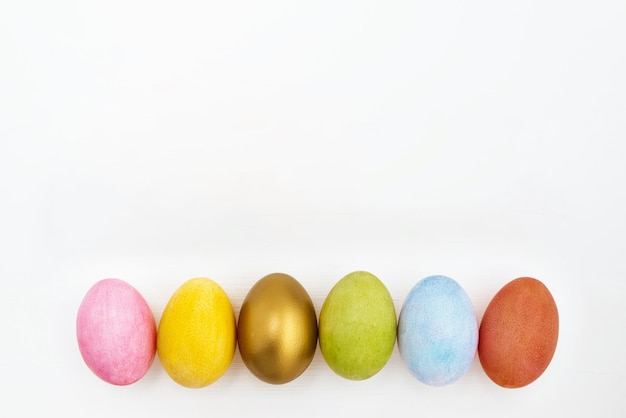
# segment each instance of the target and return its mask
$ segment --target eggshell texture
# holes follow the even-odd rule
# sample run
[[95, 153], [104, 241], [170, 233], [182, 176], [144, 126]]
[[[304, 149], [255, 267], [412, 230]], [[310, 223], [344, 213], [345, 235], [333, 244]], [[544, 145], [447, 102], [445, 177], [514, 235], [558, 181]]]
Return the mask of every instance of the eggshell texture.
[[126, 385], [136, 382], [146, 374], [154, 359], [156, 347], [156, 329], [154, 317], [146, 301], [134, 287], [119, 279], [104, 279], [93, 285], [84, 297], [77, 313], [76, 332], [79, 349], [86, 364], [102, 380], [115, 385]]
[[557, 307], [551, 293], [541, 281], [528, 277], [522, 277], [514, 280], [505, 285], [493, 298], [485, 311], [480, 327], [478, 353], [481, 364], [486, 374], [498, 385], [508, 388], [517, 388], [525, 386], [533, 382], [545, 371], [552, 359], [557, 345], [559, 326], [559, 317]]
[[215, 282], [206, 278], [194, 278], [186, 282], [173, 294], [165, 308], [159, 324], [157, 343], [157, 350], [164, 369], [174, 381], [185, 387], [198, 388], [206, 386], [216, 381], [226, 372], [232, 361], [236, 345], [236, 322], [233, 308], [224, 290]]
[[317, 343], [317, 318], [311, 298], [299, 282], [289, 275], [277, 273], [263, 277], [251, 288], [242, 305], [239, 317], [238, 334], [239, 348], [243, 362], [256, 377], [263, 381], [274, 384], [287, 383], [302, 374], [312, 361]]
[[375, 276], [368, 272], [358, 271], [349, 274], [336, 283], [326, 298], [321, 310], [319, 324], [319, 339], [321, 352], [331, 369], [340, 376], [353, 380], [367, 379], [380, 371], [391, 356], [396, 341], [396, 314], [392, 298], [384, 284]]
[[460, 285], [452, 279], [445, 276], [430, 276], [418, 282], [412, 289], [406, 299], [401, 310], [398, 327], [398, 344], [400, 353], [410, 372], [420, 381], [433, 386], [440, 386], [452, 383], [459, 379], [469, 368], [476, 352], [478, 335], [478, 325], [471, 301]]

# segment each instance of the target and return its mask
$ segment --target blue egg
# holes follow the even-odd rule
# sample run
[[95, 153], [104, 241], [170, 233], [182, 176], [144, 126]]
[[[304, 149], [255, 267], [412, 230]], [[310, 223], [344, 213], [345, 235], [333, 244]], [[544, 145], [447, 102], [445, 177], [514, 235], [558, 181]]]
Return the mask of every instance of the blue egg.
[[412, 288], [403, 305], [399, 317], [397, 341], [400, 353], [410, 372], [421, 382], [434, 386], [442, 386], [455, 382], [468, 370], [477, 350], [478, 336], [478, 325], [473, 306], [467, 294], [457, 282], [447, 276], [430, 276], [420, 281]]

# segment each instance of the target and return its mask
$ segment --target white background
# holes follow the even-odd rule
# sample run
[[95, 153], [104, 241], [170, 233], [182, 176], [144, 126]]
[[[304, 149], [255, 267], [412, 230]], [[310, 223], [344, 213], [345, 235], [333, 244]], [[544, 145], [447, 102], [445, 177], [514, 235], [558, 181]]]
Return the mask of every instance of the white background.
[[[527, 416], [617, 416], [625, 413], [626, 323], [626, 3], [622, 1], [312, 1], [180, 1], [8, 1], [0, 3], [0, 415], [5, 417], [57, 413], [112, 417], [135, 416], [165, 417], [250, 416]], [[248, 290], [262, 276], [279, 270], [295, 276], [310, 293], [318, 311], [333, 284], [352, 270], [370, 270], [387, 285], [399, 310], [411, 286], [429, 274], [446, 274], [457, 280], [472, 298], [479, 320], [492, 296], [507, 282], [524, 274], [540, 278], [552, 292], [560, 312], [561, 332], [554, 360], [542, 377], [527, 388], [506, 391], [490, 381], [476, 360], [464, 378], [445, 388], [430, 388], [409, 375], [396, 350], [384, 370], [363, 383], [344, 380], [329, 370], [319, 351], [309, 369], [298, 379], [281, 387], [264, 384], [247, 371], [237, 353], [231, 368], [217, 383], [202, 389], [186, 389], [171, 381], [157, 359], [144, 379], [133, 385], [119, 388], [102, 382], [84, 365], [75, 340], [75, 318], [80, 301], [90, 286], [102, 278], [119, 277], [142, 292], [158, 320], [173, 291], [190, 277], [207, 276], [224, 286], [237, 312]]]

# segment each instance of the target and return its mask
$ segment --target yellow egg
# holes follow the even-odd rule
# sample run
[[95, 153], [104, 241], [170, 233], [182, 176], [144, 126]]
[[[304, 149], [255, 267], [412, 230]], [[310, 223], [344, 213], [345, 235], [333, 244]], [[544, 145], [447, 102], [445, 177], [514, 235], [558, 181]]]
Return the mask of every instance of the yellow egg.
[[239, 349], [244, 363], [253, 374], [263, 381], [274, 384], [287, 383], [302, 374], [312, 361], [317, 343], [317, 318], [311, 298], [299, 282], [289, 275], [279, 273], [275, 273], [264, 277], [253, 286], [246, 297], [240, 310], [238, 330]]
[[157, 334], [157, 351], [163, 367], [173, 380], [185, 387], [198, 388], [206, 386], [214, 382], [224, 374], [232, 362], [236, 345], [236, 322], [233, 308], [224, 290], [215, 282], [206, 278], [194, 278], [184, 283], [171, 297], [163, 312]]

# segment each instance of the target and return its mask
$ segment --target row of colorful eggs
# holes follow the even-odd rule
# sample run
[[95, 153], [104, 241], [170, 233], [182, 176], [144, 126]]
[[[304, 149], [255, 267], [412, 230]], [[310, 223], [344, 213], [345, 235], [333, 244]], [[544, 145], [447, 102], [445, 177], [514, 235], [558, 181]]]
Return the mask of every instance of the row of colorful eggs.
[[321, 353], [332, 370], [346, 379], [363, 380], [375, 375], [386, 365], [397, 341], [400, 354], [412, 375], [426, 384], [440, 386], [455, 382], [466, 372], [477, 352], [484, 372], [501, 387], [516, 388], [527, 385], [537, 379], [549, 365], [556, 349], [559, 323], [558, 311], [552, 295], [541, 281], [525, 276], [508, 283], [492, 298], [479, 325], [470, 298], [457, 282], [445, 276], [431, 276], [421, 280], [412, 288], [403, 305], [398, 320], [391, 296], [384, 284], [370, 272], [358, 271], [349, 274], [335, 284], [325, 299], [318, 320], [311, 298], [301, 284], [288, 274], [276, 273], [265, 276], [251, 288], [243, 303], [237, 320], [227, 293], [215, 282], [206, 278], [191, 279], [178, 288], [167, 303], [157, 328], [153, 315], [146, 301], [134, 287], [119, 279], [107, 279], [97, 282], [86, 294], [78, 310], [76, 328], [79, 349], [86, 364], [99, 377], [110, 384], [125, 385], [136, 382], [147, 373], [157, 352], [163, 367], [173, 380], [186, 387], [199, 388], [211, 384], [224, 374], [232, 362], [237, 344], [245, 366], [259, 379], [272, 384], [287, 383], [302, 374], [312, 361], [319, 340]]

